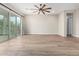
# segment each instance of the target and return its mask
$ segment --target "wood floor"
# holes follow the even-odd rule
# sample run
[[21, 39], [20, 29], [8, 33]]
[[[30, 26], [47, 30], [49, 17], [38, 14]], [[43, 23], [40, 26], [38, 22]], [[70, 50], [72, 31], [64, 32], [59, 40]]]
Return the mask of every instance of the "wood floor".
[[26, 36], [15, 38], [17, 39], [12, 39], [2, 43], [0, 43], [0, 55], [7, 56], [79, 56], [79, 38], [75, 38], [73, 37], [69, 38], [71, 37], [66, 38], [56, 35], [24, 35]]

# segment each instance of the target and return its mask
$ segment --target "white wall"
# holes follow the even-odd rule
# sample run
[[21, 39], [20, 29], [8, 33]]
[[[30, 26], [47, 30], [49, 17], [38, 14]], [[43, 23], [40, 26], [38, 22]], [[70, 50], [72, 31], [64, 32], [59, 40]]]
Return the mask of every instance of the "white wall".
[[[69, 11], [63, 12], [65, 11], [61, 12], [58, 16], [41, 16], [43, 15], [39, 16], [26, 16], [23, 21], [24, 26], [23, 24], [24, 32], [24, 34], [58, 34], [62, 36], [66, 36], [67, 29], [66, 25], [67, 27], [66, 13], [68, 13], [72, 11], [67, 12]], [[73, 13], [73, 36], [78, 37], [79, 37], [79, 9], [78, 9], [74, 12]]]
[[58, 31], [59, 35], [64, 36], [66, 36], [67, 30], [67, 22], [66, 13], [73, 13], [73, 26], [72, 24], [73, 27], [72, 32], [73, 30], [72, 34], [73, 36], [78, 37], [79, 37], [79, 9], [78, 9], [74, 11], [68, 11], [62, 12], [59, 14], [58, 21]]
[[74, 14], [73, 18], [74, 16], [73, 23], [73, 36], [78, 37], [79, 37], [79, 9], [75, 10]]
[[37, 16], [26, 16], [24, 20], [23, 21], [24, 25], [25, 25], [24, 27], [25, 31], [24, 29], [25, 32], [23, 33], [28, 34], [58, 34], [58, 17], [56, 16], [48, 16], [41, 15]]
[[58, 17], [58, 34], [62, 36], [65, 36], [65, 12], [64, 11], [60, 13]]

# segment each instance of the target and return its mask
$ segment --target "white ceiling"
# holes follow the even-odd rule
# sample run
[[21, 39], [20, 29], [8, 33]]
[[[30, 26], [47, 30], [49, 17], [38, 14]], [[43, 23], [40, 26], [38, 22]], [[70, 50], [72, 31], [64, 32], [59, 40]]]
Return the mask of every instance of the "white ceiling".
[[[48, 5], [48, 7], [52, 7], [51, 13], [49, 14], [58, 14], [63, 11], [66, 10], [73, 10], [79, 8], [79, 3], [44, 3]], [[33, 8], [33, 9], [37, 9], [33, 6], [35, 5], [39, 5], [38, 6], [40, 5], [37, 3], [10, 3], [8, 4], [15, 8], [19, 11], [23, 13], [25, 15], [29, 15], [34, 14], [33, 11], [35, 10], [29, 10]]]

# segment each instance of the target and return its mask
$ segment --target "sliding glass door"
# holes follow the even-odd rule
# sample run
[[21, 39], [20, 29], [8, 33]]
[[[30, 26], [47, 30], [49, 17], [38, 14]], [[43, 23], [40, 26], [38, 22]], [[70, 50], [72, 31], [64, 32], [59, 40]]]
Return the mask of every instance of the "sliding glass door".
[[2, 42], [13, 38], [17, 38], [16, 37], [21, 35], [21, 18], [13, 13], [9, 13], [9, 12], [1, 8], [0, 9], [0, 42]]
[[17, 36], [21, 35], [21, 18], [19, 17], [17, 17]]
[[9, 37], [12, 38], [16, 37], [17, 35], [17, 18], [15, 17], [18, 17], [12, 14], [10, 14], [9, 25]]
[[9, 37], [12, 38], [16, 37], [20, 35], [21, 35], [21, 21], [20, 17], [17, 16], [13, 14], [10, 14], [9, 25]]
[[8, 36], [9, 30], [8, 32], [9, 26], [9, 22], [8, 24], [9, 20], [9, 13], [6, 11], [0, 8], [0, 42], [2, 42], [6, 40], [8, 40]]

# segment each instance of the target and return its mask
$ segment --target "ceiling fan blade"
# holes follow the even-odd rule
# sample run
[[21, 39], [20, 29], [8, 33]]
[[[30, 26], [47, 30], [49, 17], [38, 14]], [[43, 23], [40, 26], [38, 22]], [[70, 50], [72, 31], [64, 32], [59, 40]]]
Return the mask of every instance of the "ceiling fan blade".
[[40, 14], [40, 11], [37, 13]]
[[36, 5], [33, 5], [37, 8], [40, 8]]
[[45, 16], [45, 12], [43, 11], [42, 12]]
[[45, 3], [42, 7], [42, 9], [46, 6]]
[[42, 4], [39, 5], [42, 6]]
[[44, 11], [49, 13], [51, 12], [49, 11]]
[[45, 8], [45, 10], [48, 9], [53, 9], [51, 8]]

